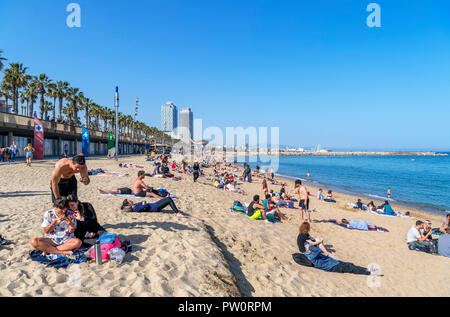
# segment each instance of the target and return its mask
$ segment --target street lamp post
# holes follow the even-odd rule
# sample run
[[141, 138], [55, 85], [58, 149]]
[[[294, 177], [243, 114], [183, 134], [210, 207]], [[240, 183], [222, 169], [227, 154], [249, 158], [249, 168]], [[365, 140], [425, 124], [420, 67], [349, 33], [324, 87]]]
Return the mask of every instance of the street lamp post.
[[138, 109], [138, 105], [139, 99], [137, 96], [136, 100], [134, 116], [132, 131], [132, 152], [134, 155], [134, 124], [136, 120]]
[[115, 153], [115, 158], [117, 162], [118, 160], [119, 142], [119, 132], [118, 125], [119, 125], [118, 121], [118, 117], [119, 99], [119, 95], [118, 86], [116, 86], [115, 95], [115, 103], [116, 121], [116, 139], [115, 144], [116, 148]]

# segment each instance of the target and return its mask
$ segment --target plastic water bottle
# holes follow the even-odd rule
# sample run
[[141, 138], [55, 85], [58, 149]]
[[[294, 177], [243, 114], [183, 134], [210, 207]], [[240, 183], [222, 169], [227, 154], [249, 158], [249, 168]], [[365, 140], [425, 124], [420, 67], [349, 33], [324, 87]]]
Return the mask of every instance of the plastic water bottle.
[[120, 248], [113, 248], [108, 252], [111, 261], [115, 261], [117, 264], [121, 264], [123, 260], [125, 255], [125, 251]]
[[97, 241], [95, 245], [95, 257], [96, 263], [97, 265], [101, 265], [102, 263], [101, 250], [101, 246], [99, 241]]

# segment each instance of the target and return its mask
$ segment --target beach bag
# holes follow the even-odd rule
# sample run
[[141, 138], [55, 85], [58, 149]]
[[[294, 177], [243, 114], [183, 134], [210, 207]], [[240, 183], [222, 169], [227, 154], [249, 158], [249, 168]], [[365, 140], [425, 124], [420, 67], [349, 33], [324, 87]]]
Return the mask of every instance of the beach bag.
[[240, 203], [242, 202], [236, 201], [234, 201], [233, 204], [233, 206], [243, 207], [244, 206]]
[[[110, 258], [109, 254], [108, 253], [111, 249], [116, 248], [121, 248], [122, 244], [116, 234], [110, 233], [105, 233], [97, 239], [100, 243], [102, 260], [109, 260]], [[90, 253], [90, 257], [95, 260], [95, 246], [91, 249]]]

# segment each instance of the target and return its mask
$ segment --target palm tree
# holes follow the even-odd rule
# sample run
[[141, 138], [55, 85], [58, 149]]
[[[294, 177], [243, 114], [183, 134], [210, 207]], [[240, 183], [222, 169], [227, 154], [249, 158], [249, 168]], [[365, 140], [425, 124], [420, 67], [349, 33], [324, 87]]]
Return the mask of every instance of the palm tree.
[[91, 127], [96, 130], [99, 130], [99, 117], [101, 112], [101, 108], [98, 104], [94, 103], [93, 103], [89, 111], [89, 116], [95, 118], [95, 124], [92, 124], [91, 122]]
[[23, 64], [17, 63], [10, 63], [10, 68], [6, 69], [4, 73], [3, 81], [7, 83], [11, 86], [11, 97], [13, 104], [13, 108], [16, 114], [18, 113], [19, 89], [25, 86], [31, 77], [26, 74], [27, 67], [23, 67]]
[[5, 107], [5, 112], [7, 112], [8, 102], [11, 97], [11, 92], [10, 94], [11, 88], [12, 87], [8, 84], [10, 83], [2, 82], [1, 86], [0, 87], [0, 97], [4, 97], [6, 102]]
[[106, 107], [101, 107], [100, 110], [99, 116], [102, 121], [104, 122], [103, 127], [103, 131], [106, 132], [107, 132], [107, 129], [109, 117], [109, 109]]
[[6, 61], [7, 59], [1, 56], [3, 54], [3, 50], [0, 50], [0, 71], [4, 70], [3, 69], [3, 65], [4, 66], [2, 61]]
[[38, 88], [35, 78], [27, 83], [27, 85], [24, 91], [23, 92], [25, 95], [27, 99], [27, 105], [29, 102], [29, 108], [27, 108], [27, 112], [29, 116], [32, 116], [34, 111], [34, 103], [36, 102], [38, 95]]
[[69, 124], [73, 125], [73, 119], [77, 121], [78, 119], [78, 106], [80, 99], [81, 96], [78, 88], [69, 87], [66, 91], [66, 93], [65, 98], [70, 102], [72, 111], [72, 115], [70, 116], [69, 117]]
[[64, 116], [65, 114], [68, 119], [70, 125], [72, 123], [73, 107], [71, 103], [69, 103], [64, 106], [62, 110]]
[[27, 86], [24, 90], [22, 90], [20, 97], [20, 102], [23, 104], [26, 100], [27, 107], [26, 116], [31, 116], [33, 112], [33, 106], [37, 98], [37, 94], [36, 89], [33, 82], [29, 82]]
[[34, 81], [37, 88], [38, 94], [40, 94], [40, 111], [41, 119], [43, 118], [45, 97], [47, 93], [47, 88], [48, 90], [50, 83], [51, 85], [51, 80], [44, 74], [40, 74], [39, 77], [34, 76]]
[[84, 110], [85, 112], [85, 125], [88, 130], [89, 126], [89, 121], [90, 109], [95, 105], [92, 99], [82, 96], [80, 99], [80, 105], [79, 110]]
[[52, 103], [47, 101], [45, 101], [44, 104], [44, 119], [47, 120], [47, 116], [49, 110], [50, 111], [54, 110], [54, 107]]
[[56, 83], [50, 83], [48, 87], [47, 96], [47, 97], [52, 98], [53, 98], [53, 106], [52, 108], [53, 112], [52, 121], [55, 121], [56, 117], [56, 99], [58, 96], [56, 92]]
[[[61, 120], [62, 120], [62, 116], [63, 100], [66, 96], [66, 92], [69, 87], [69, 83], [65, 81], [57, 81], [56, 83], [56, 87], [54, 87], [54, 95], [56, 95], [58, 99], [59, 103], [58, 114], [58, 119]], [[54, 101], [54, 105], [56, 106], [56, 104]]]

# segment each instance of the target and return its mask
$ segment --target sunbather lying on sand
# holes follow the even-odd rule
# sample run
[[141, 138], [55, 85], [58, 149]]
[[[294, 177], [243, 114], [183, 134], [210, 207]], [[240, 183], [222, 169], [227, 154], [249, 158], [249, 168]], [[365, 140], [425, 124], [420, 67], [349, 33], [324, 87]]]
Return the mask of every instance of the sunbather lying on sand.
[[125, 199], [122, 204], [121, 209], [127, 212], [158, 212], [162, 211], [165, 207], [170, 206], [177, 216], [186, 217], [183, 213], [179, 211], [174, 202], [171, 198], [164, 198], [155, 203], [151, 203], [141, 202], [135, 204], [134, 202], [128, 199]]
[[104, 170], [100, 168], [96, 169], [93, 169], [88, 171], [88, 175], [93, 175], [93, 176], [101, 174], [117, 176], [128, 176], [128, 174], [126, 174], [118, 172], [111, 172]]
[[363, 220], [348, 220], [344, 218], [340, 221], [338, 221], [337, 219], [336, 224], [340, 225], [341, 224], [346, 225], [348, 228], [353, 229], [363, 230], [367, 231], [370, 229], [377, 229], [377, 226], [371, 223], [367, 222]]

